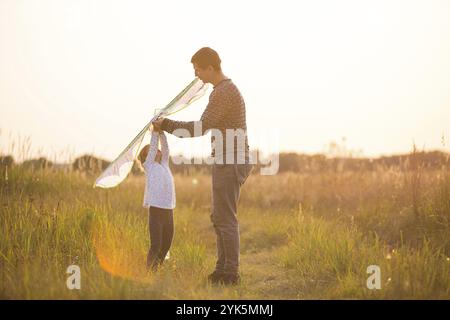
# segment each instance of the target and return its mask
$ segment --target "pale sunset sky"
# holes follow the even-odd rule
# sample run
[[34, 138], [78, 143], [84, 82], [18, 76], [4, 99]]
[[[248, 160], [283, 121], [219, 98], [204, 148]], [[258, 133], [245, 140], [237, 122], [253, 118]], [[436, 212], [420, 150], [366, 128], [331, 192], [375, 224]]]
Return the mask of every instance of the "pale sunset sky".
[[[291, 151], [311, 154], [324, 151], [331, 141], [339, 142], [345, 136], [347, 149], [361, 150], [363, 156], [377, 156], [411, 151], [413, 140], [420, 149], [450, 151], [450, 0], [388, 0], [230, 1], [38, 0], [0, 0], [0, 154], [14, 153], [18, 161], [23, 160], [11, 146], [16, 137], [29, 137], [31, 145], [30, 156], [45, 156], [61, 162], [88, 153], [110, 160], [114, 159], [151, 118], [155, 108], [163, 107], [195, 77], [190, 58], [200, 47], [210, 46], [219, 52], [224, 72], [239, 88], [246, 103], [249, 142], [252, 149]], [[210, 153], [209, 136], [182, 140], [169, 136], [172, 153], [206, 155]], [[198, 120], [207, 103], [211, 87], [203, 98], [171, 118], [182, 120]]]

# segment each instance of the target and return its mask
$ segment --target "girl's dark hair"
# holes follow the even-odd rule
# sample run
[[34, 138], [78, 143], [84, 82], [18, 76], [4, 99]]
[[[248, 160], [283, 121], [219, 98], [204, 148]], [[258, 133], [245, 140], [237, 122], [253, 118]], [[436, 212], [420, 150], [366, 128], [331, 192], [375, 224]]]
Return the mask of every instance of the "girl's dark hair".
[[221, 71], [221, 60], [217, 52], [214, 50], [208, 47], [203, 47], [194, 54], [191, 59], [191, 63], [195, 63], [203, 69], [210, 65], [217, 71]]
[[146, 158], [144, 157], [144, 153], [149, 151], [149, 145], [147, 145], [143, 147], [140, 152], [138, 156], [138, 159], [142, 165], [145, 162]]

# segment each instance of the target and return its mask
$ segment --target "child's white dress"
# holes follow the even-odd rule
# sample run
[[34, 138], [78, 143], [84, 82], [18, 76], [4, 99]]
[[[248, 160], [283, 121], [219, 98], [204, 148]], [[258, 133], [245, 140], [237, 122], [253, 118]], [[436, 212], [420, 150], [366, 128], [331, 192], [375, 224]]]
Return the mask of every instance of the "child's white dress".
[[[149, 151], [146, 159], [143, 165], [146, 175], [146, 180], [143, 206], [147, 208], [151, 206], [167, 209], [174, 209], [176, 205], [175, 187], [172, 174], [169, 167], [169, 149], [166, 136], [165, 136], [164, 132], [158, 133], [153, 131], [152, 134]], [[155, 162], [155, 158], [158, 148], [158, 143], [161, 138], [161, 153], [162, 151], [161, 163]]]

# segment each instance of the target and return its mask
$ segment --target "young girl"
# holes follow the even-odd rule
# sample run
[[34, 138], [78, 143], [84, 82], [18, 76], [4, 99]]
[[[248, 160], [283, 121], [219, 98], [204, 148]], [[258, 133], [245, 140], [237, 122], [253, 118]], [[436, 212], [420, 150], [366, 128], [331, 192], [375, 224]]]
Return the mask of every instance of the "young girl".
[[[174, 229], [173, 218], [173, 210], [176, 204], [175, 197], [175, 189], [172, 174], [169, 167], [169, 149], [166, 136], [163, 131], [152, 131], [152, 135], [150, 145], [146, 145], [141, 151], [138, 158], [144, 168], [146, 179], [144, 199], [143, 206], [149, 210], [148, 220], [151, 246], [147, 258], [147, 268], [154, 271], [163, 263], [172, 243]], [[161, 137], [161, 151], [158, 148], [158, 144]]]

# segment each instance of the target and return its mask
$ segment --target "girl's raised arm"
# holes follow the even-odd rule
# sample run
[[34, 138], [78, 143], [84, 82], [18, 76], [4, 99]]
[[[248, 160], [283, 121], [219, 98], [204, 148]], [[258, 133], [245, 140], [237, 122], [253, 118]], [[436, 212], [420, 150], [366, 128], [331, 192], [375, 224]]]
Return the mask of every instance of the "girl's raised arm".
[[146, 162], [152, 163], [155, 162], [155, 157], [157, 152], [159, 140], [159, 135], [157, 132], [153, 131], [152, 132], [151, 140], [149, 150], [147, 157], [145, 161]]
[[166, 164], [168, 164], [169, 160], [169, 148], [166, 135], [165, 136], [164, 131], [161, 131], [160, 135], [161, 137], [161, 144], [162, 158], [162, 162]]

